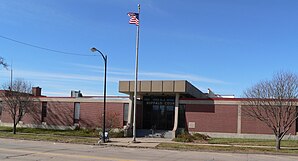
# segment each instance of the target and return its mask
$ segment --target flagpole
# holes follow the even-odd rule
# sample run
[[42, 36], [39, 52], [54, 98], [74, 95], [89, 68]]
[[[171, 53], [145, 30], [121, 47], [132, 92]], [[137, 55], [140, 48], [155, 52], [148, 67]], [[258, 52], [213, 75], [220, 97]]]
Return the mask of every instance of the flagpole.
[[13, 63], [11, 60], [11, 65], [10, 78], [10, 91], [12, 91], [12, 90], [13, 86], [12, 88], [13, 84]]
[[[140, 21], [138, 26], [137, 24], [136, 42], [136, 54], [135, 71], [135, 75], [134, 92], [134, 100], [133, 117], [133, 142], [136, 142], [136, 113], [137, 97], [137, 93], [138, 71], [138, 58], [139, 42], [139, 31]], [[140, 17], [140, 4], [138, 4], [138, 13]]]

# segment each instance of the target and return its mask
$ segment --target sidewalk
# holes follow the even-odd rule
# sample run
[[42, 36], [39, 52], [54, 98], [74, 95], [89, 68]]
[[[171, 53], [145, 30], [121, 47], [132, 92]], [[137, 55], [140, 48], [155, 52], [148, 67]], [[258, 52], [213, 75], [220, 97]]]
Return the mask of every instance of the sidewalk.
[[104, 143], [101, 144], [105, 145], [115, 146], [128, 147], [132, 147], [149, 148], [155, 148], [158, 144], [163, 143], [167, 143], [174, 142], [170, 139], [162, 138], [145, 138], [141, 137], [143, 138], [136, 138], [136, 142], [134, 143], [132, 142], [132, 138], [112, 138], [111, 137], [110, 142]]

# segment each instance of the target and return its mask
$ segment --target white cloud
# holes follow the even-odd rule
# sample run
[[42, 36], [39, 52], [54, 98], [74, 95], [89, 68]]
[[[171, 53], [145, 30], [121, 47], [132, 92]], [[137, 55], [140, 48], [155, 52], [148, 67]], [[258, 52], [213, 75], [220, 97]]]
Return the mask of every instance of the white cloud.
[[71, 74], [63, 73], [49, 73], [34, 71], [19, 70], [15, 70], [15, 76], [18, 77], [36, 78], [39, 79], [50, 79], [59, 80], [64, 79], [81, 80], [94, 81], [98, 81], [101, 79], [98, 77], [86, 75]]
[[[140, 75], [141, 79], [150, 79], [148, 80], [155, 79], [166, 79], [183, 80], [187, 80], [192, 81], [209, 83], [222, 84], [228, 84], [228, 83], [221, 80], [214, 79], [190, 74], [178, 73], [157, 72], [139, 72], [139, 77]], [[134, 71], [129, 70], [121, 68], [109, 68], [108, 70], [108, 74], [111, 75], [124, 76], [129, 79], [134, 79], [134, 75], [135, 75]], [[96, 66], [81, 64], [71, 64], [80, 67], [92, 69], [95, 69], [102, 72], [103, 68]], [[126, 76], [130, 76], [129, 78]], [[120, 79], [124, 79], [126, 78], [122, 78]]]
[[[108, 72], [107, 70], [108, 74], [118, 75], [129, 76], [133, 76], [134, 74], [135, 73], [130, 70], [125, 69], [121, 68], [118, 68], [108, 67]], [[100, 66], [91, 65], [72, 63], [70, 65], [82, 68], [84, 68], [91, 72], [98, 72], [103, 73], [104, 68]]]
[[[103, 77], [99, 75], [100, 76], [86, 75], [79, 74], [57, 73], [48, 73], [36, 71], [16, 70], [15, 69], [14, 77], [18, 77], [31, 79], [38, 80], [57, 81], [61, 81], [65, 82], [70, 81], [103, 81]], [[159, 79], [159, 80], [163, 79], [182, 80], [187, 80], [191, 81], [208, 83], [219, 84], [228, 84], [228, 83], [220, 80], [209, 78], [199, 76], [195, 75], [185, 74], [158, 72], [140, 72], [139, 75], [141, 79], [155, 80]], [[110, 82], [114, 83], [118, 83], [119, 80], [133, 80], [134, 78], [134, 73], [132, 72], [119, 72], [109, 71], [107, 81]], [[6, 75], [10, 72], [0, 72], [1, 75]]]
[[[14, 71], [14, 78], [23, 78], [30, 81], [35, 85], [38, 85], [45, 89], [43, 94], [53, 96], [57, 95], [61, 96], [69, 96], [70, 90], [82, 90], [83, 94], [88, 95], [98, 95], [102, 89], [102, 85], [98, 85], [103, 82], [103, 75], [95, 74], [88, 72], [84, 72], [84, 74], [72, 74], [64, 72], [55, 72], [32, 71], [16, 69]], [[157, 72], [139, 72], [139, 80], [187, 80], [193, 83], [230, 84], [221, 80], [213, 79], [190, 74], [177, 73]], [[110, 68], [107, 79], [109, 88], [109, 93], [116, 94], [118, 93], [117, 88], [118, 82], [121, 80], [134, 80], [134, 72], [129, 70], [125, 69]], [[5, 78], [8, 82], [9, 78], [10, 72], [6, 70], [0, 70], [0, 77]], [[88, 65], [80, 64], [76, 65], [82, 67], [93, 70], [94, 69], [101, 70], [100, 67]], [[85, 69], [81, 71], [86, 71]]]

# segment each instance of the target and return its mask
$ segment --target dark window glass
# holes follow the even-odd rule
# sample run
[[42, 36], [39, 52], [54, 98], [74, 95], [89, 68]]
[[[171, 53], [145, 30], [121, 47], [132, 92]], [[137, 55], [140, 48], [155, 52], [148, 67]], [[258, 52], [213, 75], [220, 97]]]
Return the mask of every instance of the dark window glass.
[[41, 118], [41, 122], [45, 122], [45, 118], [47, 115], [47, 102], [42, 102], [42, 109]]
[[123, 124], [126, 125], [128, 121], [128, 117], [129, 105], [128, 103], [125, 103], [123, 107]]
[[2, 115], [3, 105], [3, 104], [0, 100], [0, 117]]
[[[298, 119], [296, 119], [296, 132], [298, 132]], [[296, 106], [296, 113], [298, 117], [298, 106]]]
[[167, 106], [167, 111], [174, 111], [174, 106]]
[[174, 121], [174, 111], [175, 99], [172, 97], [163, 96], [159, 97], [151, 96], [144, 96], [143, 101], [143, 128], [148, 129], [166, 130], [170, 130], [173, 129]]
[[159, 109], [159, 105], [153, 105], [153, 111], [158, 111]]
[[79, 102], [75, 102], [74, 105], [74, 123], [79, 123], [80, 113], [80, 103]]

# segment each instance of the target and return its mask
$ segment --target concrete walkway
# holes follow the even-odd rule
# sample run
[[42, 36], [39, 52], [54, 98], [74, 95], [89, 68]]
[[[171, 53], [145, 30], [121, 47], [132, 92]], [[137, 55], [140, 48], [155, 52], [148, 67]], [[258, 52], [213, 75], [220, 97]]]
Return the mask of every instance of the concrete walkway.
[[109, 142], [105, 143], [101, 143], [104, 145], [116, 146], [127, 147], [132, 147], [149, 148], [154, 148], [161, 143], [169, 143], [174, 142], [170, 139], [162, 138], [136, 138], [136, 142], [132, 142], [132, 138], [111, 138]]

